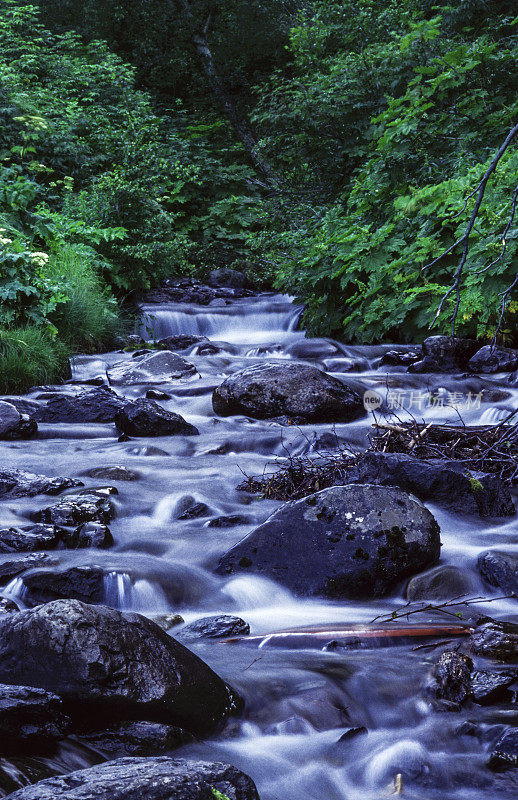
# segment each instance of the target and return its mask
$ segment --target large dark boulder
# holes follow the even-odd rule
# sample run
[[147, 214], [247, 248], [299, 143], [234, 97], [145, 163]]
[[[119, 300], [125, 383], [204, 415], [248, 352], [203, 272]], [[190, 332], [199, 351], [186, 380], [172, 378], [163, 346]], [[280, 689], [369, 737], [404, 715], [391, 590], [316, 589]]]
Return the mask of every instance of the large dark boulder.
[[4, 401], [0, 401], [0, 440], [14, 440], [29, 439], [36, 435], [38, 429], [36, 421], [30, 416], [21, 412], [12, 404]]
[[124, 361], [114, 365], [107, 373], [110, 384], [115, 385], [126, 385], [162, 383], [194, 374], [196, 370], [194, 366], [172, 352], [165, 351], [151, 353], [128, 361]]
[[8, 685], [0, 684], [0, 747], [3, 753], [14, 753], [31, 749], [44, 749], [53, 744], [56, 740], [64, 737], [70, 726], [70, 720], [63, 712], [61, 699], [57, 695], [30, 686]]
[[299, 501], [288, 503], [224, 555], [217, 569], [222, 574], [244, 571], [262, 574], [281, 583], [299, 595], [321, 595], [333, 597], [376, 597], [384, 595], [399, 581], [423, 569], [437, 560], [440, 552], [439, 528], [432, 514], [414, 497], [396, 488], [365, 485], [349, 485], [329, 488]]
[[509, 488], [498, 476], [471, 471], [453, 461], [425, 461], [403, 453], [370, 452], [363, 455], [347, 478], [348, 482], [357, 481], [361, 483], [368, 483], [397, 486], [406, 491], [414, 494], [422, 500], [429, 500], [444, 506], [457, 513], [478, 515], [484, 517], [494, 517], [513, 516], [516, 511]]
[[0, 470], [0, 499], [10, 499], [20, 497], [32, 497], [40, 494], [57, 495], [67, 489], [84, 485], [81, 481], [66, 477], [48, 477], [44, 475], [39, 475], [16, 469], [8, 470]]
[[18, 790], [9, 796], [8, 800], [215, 800], [214, 789], [231, 800], [260, 800], [252, 779], [236, 768], [226, 764], [177, 760], [163, 756], [151, 758], [122, 758], [62, 776], [44, 780]]
[[480, 554], [477, 560], [477, 566], [483, 578], [491, 585], [500, 589], [507, 594], [515, 594], [518, 598], [518, 553], [507, 553], [495, 550], [491, 550]]
[[56, 525], [71, 526], [93, 521], [107, 524], [115, 515], [114, 507], [108, 498], [95, 493], [93, 489], [91, 494], [63, 496], [58, 503], [39, 510], [33, 513], [31, 517], [35, 522], [51, 523]]
[[366, 414], [361, 395], [353, 388], [333, 377], [322, 372], [315, 367], [300, 364], [280, 363], [265, 363], [251, 366], [228, 377], [213, 393], [213, 407], [216, 414], [223, 416], [241, 414], [260, 419], [286, 417], [291, 421], [302, 423], [309, 422], [346, 422], [362, 417]]
[[154, 401], [145, 399], [140, 399], [133, 401], [128, 401], [117, 414], [115, 420], [117, 428], [120, 432], [132, 436], [144, 436], [195, 435], [199, 433], [196, 427], [188, 423], [178, 414], [168, 411]]
[[479, 350], [470, 358], [468, 366], [471, 372], [487, 374], [501, 372], [510, 372], [514, 370], [518, 367], [518, 350], [514, 350], [506, 348], [493, 347], [486, 345]]
[[112, 390], [104, 385], [93, 389], [82, 392], [75, 396], [61, 395], [51, 399], [34, 415], [39, 422], [52, 423], [58, 423], [62, 422], [71, 423], [93, 422], [97, 423], [112, 422], [118, 410], [124, 405], [125, 399], [120, 397]]
[[433, 372], [448, 373], [457, 372], [465, 369], [470, 358], [478, 348], [476, 340], [452, 338], [444, 335], [437, 335], [426, 338], [422, 346], [422, 359], [410, 365], [407, 371], [414, 372]]
[[35, 608], [6, 616], [0, 620], [0, 681], [12, 684], [36, 686], [61, 696], [66, 708], [81, 719], [130, 719], [156, 721], [180, 727], [195, 735], [201, 735], [215, 730], [235, 708], [237, 700], [225, 683], [202, 661], [151, 621], [137, 614], [123, 614], [107, 607], [87, 605], [76, 600], [58, 600]]

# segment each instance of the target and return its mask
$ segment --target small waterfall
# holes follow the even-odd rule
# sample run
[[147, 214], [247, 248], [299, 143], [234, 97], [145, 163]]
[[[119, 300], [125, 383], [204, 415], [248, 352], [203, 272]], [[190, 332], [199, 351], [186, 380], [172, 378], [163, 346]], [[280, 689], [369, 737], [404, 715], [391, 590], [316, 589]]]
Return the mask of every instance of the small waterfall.
[[143, 613], [164, 613], [171, 609], [162, 589], [158, 586], [145, 579], [133, 580], [129, 574], [115, 571], [111, 571], [104, 576], [104, 601], [106, 605], [119, 610]]
[[158, 340], [170, 336], [189, 334], [206, 336], [212, 339], [237, 343], [266, 341], [292, 334], [296, 329], [301, 310], [282, 299], [268, 303], [261, 302], [217, 308], [194, 307], [165, 305], [147, 306], [142, 309], [142, 317], [138, 333], [145, 338]]
[[25, 607], [25, 599], [27, 596], [27, 590], [22, 577], [15, 577], [10, 581], [2, 591], [2, 596], [14, 601], [20, 608]]
[[236, 604], [237, 608], [250, 609], [275, 605], [283, 605], [290, 604], [294, 602], [293, 598], [289, 591], [281, 587], [268, 579], [250, 575], [242, 575], [228, 581], [222, 591], [223, 594], [231, 598]]

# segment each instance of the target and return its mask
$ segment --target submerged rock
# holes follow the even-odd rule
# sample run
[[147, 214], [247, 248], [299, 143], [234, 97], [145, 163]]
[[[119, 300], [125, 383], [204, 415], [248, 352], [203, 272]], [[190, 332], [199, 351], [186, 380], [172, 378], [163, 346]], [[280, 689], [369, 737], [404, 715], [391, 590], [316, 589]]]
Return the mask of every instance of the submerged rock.
[[178, 637], [186, 641], [194, 641], [198, 639], [209, 638], [227, 638], [237, 636], [247, 636], [250, 632], [250, 626], [242, 619], [238, 617], [227, 615], [217, 615], [219, 616], [206, 617], [199, 619], [187, 625], [178, 632]]
[[135, 401], [128, 401], [117, 414], [115, 420], [118, 431], [129, 436], [153, 436], [186, 435], [197, 435], [199, 432], [196, 427], [188, 423], [178, 414], [168, 411], [154, 401], [143, 399], [139, 399]]
[[56, 504], [42, 509], [33, 513], [31, 517], [35, 522], [52, 523], [58, 525], [73, 526], [88, 522], [98, 522], [106, 524], [115, 516], [114, 508], [108, 497], [95, 494], [93, 489], [91, 494], [65, 496]]
[[470, 648], [474, 654], [488, 658], [510, 663], [514, 663], [518, 662], [518, 624], [492, 620], [483, 623], [477, 627], [470, 639]]
[[412, 577], [407, 586], [406, 596], [409, 601], [427, 600], [431, 601], [446, 600], [468, 595], [474, 588], [473, 581], [469, 574], [453, 566], [447, 565], [440, 565], [428, 571]]
[[346, 384], [314, 367], [301, 364], [281, 364], [266, 363], [251, 366], [228, 377], [213, 393], [213, 407], [216, 414], [223, 416], [241, 414], [260, 419], [283, 417], [295, 422], [346, 422], [362, 417], [366, 414], [361, 395]]
[[50, 477], [43, 475], [38, 475], [21, 470], [0, 470], [0, 499], [8, 499], [20, 497], [32, 497], [40, 494], [57, 495], [67, 489], [84, 485], [81, 481], [75, 479], [64, 477]]
[[125, 399], [120, 397], [112, 390], [105, 386], [101, 386], [82, 392], [75, 396], [61, 395], [50, 400], [38, 410], [36, 417], [38, 421], [48, 423], [78, 423], [91, 422], [100, 423], [113, 421], [118, 410], [124, 405]]
[[0, 401], [0, 440], [14, 440], [29, 439], [36, 435], [38, 429], [36, 421], [30, 416], [21, 412], [12, 404], [4, 401]]
[[432, 671], [431, 681], [427, 688], [428, 693], [437, 699], [446, 701], [453, 706], [444, 705], [445, 710], [457, 710], [467, 700], [471, 697], [471, 671], [473, 667], [473, 663], [470, 657], [455, 651], [448, 651], [443, 653]]
[[226, 553], [219, 562], [218, 572], [222, 574], [244, 571], [262, 574], [281, 583], [299, 595], [321, 595], [333, 597], [376, 597], [384, 595], [400, 580], [419, 571], [438, 559], [440, 551], [439, 527], [431, 513], [415, 498], [396, 488], [356, 484], [340, 487], [332, 487], [299, 501], [288, 503]]
[[501, 589], [504, 593], [518, 595], [518, 553], [507, 553], [495, 550], [491, 550], [480, 554], [477, 560], [477, 566], [482, 576], [490, 585]]
[[194, 374], [196, 371], [195, 367], [176, 354], [166, 351], [150, 353], [131, 361], [124, 361], [114, 365], [107, 373], [110, 384], [115, 385], [128, 385], [162, 383]]
[[235, 708], [236, 698], [223, 681], [202, 661], [151, 621], [137, 614], [123, 614], [107, 607], [87, 605], [76, 600], [59, 600], [33, 609], [6, 616], [0, 620], [0, 681], [21, 685], [30, 684], [54, 693], [63, 698], [66, 707], [82, 720], [107, 718], [112, 722], [118, 719], [129, 719], [155, 721], [180, 727], [195, 735], [213, 732]]
[[79, 526], [71, 537], [69, 547], [82, 548], [97, 548], [104, 549], [112, 546], [114, 542], [110, 529], [105, 525], [98, 522], [90, 522]]
[[88, 470], [83, 473], [86, 476], [98, 479], [101, 479], [113, 481], [134, 481], [140, 478], [140, 473], [123, 466], [109, 466], [105, 467], [96, 467]]
[[514, 350], [506, 348], [494, 347], [487, 345], [478, 350], [470, 359], [468, 366], [470, 371], [487, 374], [499, 372], [510, 372], [518, 367], [518, 350]]
[[61, 699], [56, 695], [32, 686], [15, 686], [0, 684], [0, 746], [3, 754], [36, 749], [43, 750], [58, 739], [63, 738], [70, 726], [70, 720], [63, 712]]
[[225, 764], [180, 760], [163, 756], [151, 758], [122, 758], [58, 777], [49, 778], [18, 790], [9, 796], [9, 800], [214, 800], [214, 789], [231, 800], [260, 800], [252, 779], [236, 768]]
[[478, 515], [482, 517], [495, 517], [512, 516], [517, 512], [507, 484], [495, 475], [470, 471], [453, 461], [425, 461], [403, 453], [368, 452], [363, 455], [347, 477], [348, 482], [357, 481], [361, 483], [368, 483], [397, 486], [404, 490], [414, 494], [422, 500], [431, 500], [448, 508], [457, 513]]

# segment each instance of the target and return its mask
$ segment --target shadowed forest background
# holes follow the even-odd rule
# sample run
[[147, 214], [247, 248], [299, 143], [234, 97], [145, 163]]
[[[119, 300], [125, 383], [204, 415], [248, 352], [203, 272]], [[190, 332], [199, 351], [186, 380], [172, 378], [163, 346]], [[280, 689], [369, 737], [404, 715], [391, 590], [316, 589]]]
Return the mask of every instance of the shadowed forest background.
[[[517, 120], [516, 9], [512, 0], [468, 0], [450, 5], [419, 0], [220, 0], [133, 0], [47, 0], [34, 4], [3, 0], [0, 17], [0, 390], [17, 391], [64, 375], [69, 352], [109, 348], [120, 329], [131, 324], [131, 304], [145, 291], [173, 274], [203, 277], [214, 267], [229, 266], [244, 271], [255, 285], [274, 285], [305, 303], [304, 323], [310, 333], [354, 342], [423, 341], [459, 264], [462, 247], [451, 247], [463, 235], [476, 202], [479, 182]], [[511, 290], [517, 270], [518, 223], [516, 219], [518, 156], [516, 136], [505, 149], [488, 183], [471, 235], [462, 280], [457, 333], [490, 341], [504, 311], [498, 340], [515, 345], [518, 304]], [[455, 292], [444, 303], [433, 332], [450, 332]]]

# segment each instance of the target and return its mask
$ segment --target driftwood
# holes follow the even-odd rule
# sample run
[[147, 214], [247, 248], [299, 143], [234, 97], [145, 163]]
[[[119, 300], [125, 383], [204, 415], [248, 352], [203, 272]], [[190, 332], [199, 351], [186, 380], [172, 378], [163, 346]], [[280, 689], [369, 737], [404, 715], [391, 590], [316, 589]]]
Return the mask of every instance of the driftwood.
[[430, 623], [417, 625], [405, 624], [357, 625], [344, 624], [326, 625], [315, 627], [304, 627], [272, 632], [268, 634], [235, 637], [222, 640], [223, 644], [245, 643], [260, 647], [279, 647], [293, 649], [332, 649], [340, 646], [365, 647], [388, 646], [396, 641], [403, 642], [408, 640], [459, 637], [470, 635], [473, 629], [459, 623]]

